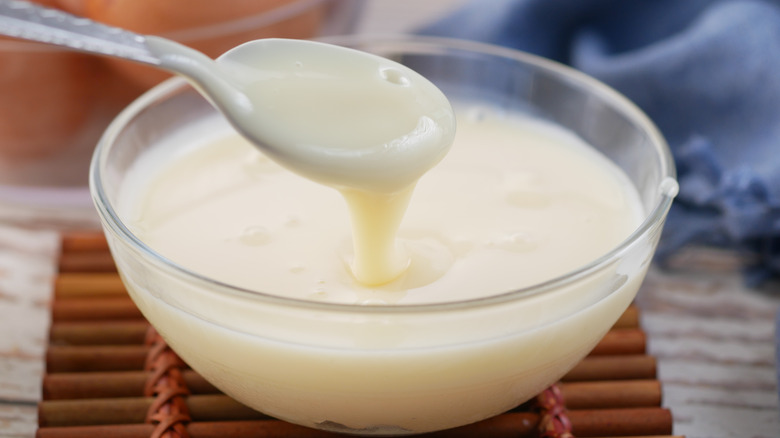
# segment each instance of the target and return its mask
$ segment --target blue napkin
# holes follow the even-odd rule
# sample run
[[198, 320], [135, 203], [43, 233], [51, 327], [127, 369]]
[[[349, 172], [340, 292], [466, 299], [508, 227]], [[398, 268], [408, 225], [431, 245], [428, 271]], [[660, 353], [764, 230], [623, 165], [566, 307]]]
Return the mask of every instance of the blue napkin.
[[420, 31], [424, 34], [470, 39], [516, 48], [568, 64], [609, 84], [640, 106], [658, 126], [667, 139], [675, 157], [681, 191], [670, 213], [659, 249], [659, 262], [686, 244], [718, 245], [750, 253], [757, 263], [746, 267], [746, 280], [754, 286], [780, 273], [780, 1], [742, 0], [474, 0], [450, 16]]

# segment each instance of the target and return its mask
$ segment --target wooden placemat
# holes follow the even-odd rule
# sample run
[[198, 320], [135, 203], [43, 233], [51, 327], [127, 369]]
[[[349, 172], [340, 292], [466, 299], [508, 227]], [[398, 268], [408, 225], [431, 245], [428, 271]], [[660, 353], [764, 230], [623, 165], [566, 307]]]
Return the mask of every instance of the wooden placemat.
[[[90, 436], [124, 438], [191, 437], [195, 438], [228, 437], [332, 437], [338, 435], [286, 423], [245, 407], [219, 391], [186, 365], [165, 343], [143, 317], [130, 299], [120, 280], [103, 235], [96, 231], [64, 234], [52, 304], [52, 322], [46, 357], [46, 373], [43, 378], [43, 397], [40, 403], [37, 436], [41, 438]], [[532, 400], [509, 412], [478, 423], [446, 431], [422, 435], [428, 437], [530, 437], [546, 438], [589, 437], [672, 437], [672, 413], [661, 405], [661, 384], [656, 378], [656, 360], [646, 353], [646, 337], [639, 324], [639, 310], [631, 306], [594, 350], [559, 382]]]

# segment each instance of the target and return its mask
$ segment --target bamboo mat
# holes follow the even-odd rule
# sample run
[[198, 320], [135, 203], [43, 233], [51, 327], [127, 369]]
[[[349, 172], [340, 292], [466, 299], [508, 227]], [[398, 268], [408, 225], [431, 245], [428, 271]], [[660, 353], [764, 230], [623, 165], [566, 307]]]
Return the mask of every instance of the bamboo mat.
[[[52, 306], [52, 322], [46, 356], [46, 373], [43, 378], [43, 396], [39, 406], [37, 438], [59, 438], [88, 436], [121, 438], [172, 437], [213, 438], [222, 437], [332, 437], [336, 434], [308, 429], [271, 418], [242, 405], [221, 393], [185, 364], [165, 343], [143, 317], [130, 299], [119, 278], [102, 233], [82, 232], [63, 235]], [[672, 413], [662, 406], [661, 384], [656, 378], [656, 360], [646, 353], [646, 337], [640, 326], [638, 308], [631, 306], [594, 350], [559, 382], [534, 399], [509, 412], [478, 423], [446, 431], [423, 435], [427, 437], [521, 437], [536, 438], [601, 437], [672, 437]]]

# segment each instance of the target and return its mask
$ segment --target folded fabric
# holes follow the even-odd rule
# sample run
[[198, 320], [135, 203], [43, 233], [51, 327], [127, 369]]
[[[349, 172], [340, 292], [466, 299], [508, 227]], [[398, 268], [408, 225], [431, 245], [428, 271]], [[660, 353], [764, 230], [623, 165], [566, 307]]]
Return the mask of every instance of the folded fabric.
[[755, 285], [772, 276], [780, 276], [780, 0], [474, 0], [447, 18], [419, 31], [424, 34], [470, 39], [511, 47], [568, 64], [612, 86], [640, 106], [655, 122], [668, 141], [676, 161], [681, 191], [670, 213], [658, 253], [660, 262], [683, 246], [691, 243], [723, 246], [750, 253], [756, 264], [746, 267], [746, 280]]

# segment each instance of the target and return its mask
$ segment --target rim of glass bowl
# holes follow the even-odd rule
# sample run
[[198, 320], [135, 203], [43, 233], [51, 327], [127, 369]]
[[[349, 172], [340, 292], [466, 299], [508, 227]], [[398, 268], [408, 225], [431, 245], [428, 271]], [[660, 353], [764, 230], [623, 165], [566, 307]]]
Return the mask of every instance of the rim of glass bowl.
[[111, 123], [99, 142], [92, 159], [89, 175], [90, 191], [98, 212], [110, 229], [139, 253], [171, 272], [213, 286], [218, 294], [227, 292], [275, 304], [329, 311], [371, 313], [396, 313], [458, 310], [495, 305], [524, 298], [566, 285], [596, 271], [630, 250], [631, 246], [661, 225], [677, 191], [676, 172], [673, 160], [667, 144], [653, 123], [640, 109], [621, 94], [597, 80], [569, 67], [547, 59], [515, 50], [482, 43], [446, 38], [411, 36], [378, 36], [356, 35], [320, 39], [329, 43], [346, 45], [367, 44], [371, 45], [390, 44], [420, 53], [444, 54], [462, 51], [475, 52], [520, 61], [548, 71], [589, 90], [627, 115], [644, 129], [651, 140], [660, 162], [663, 177], [659, 188], [661, 192], [658, 202], [636, 229], [617, 246], [602, 256], [575, 270], [536, 285], [473, 299], [443, 302], [400, 305], [394, 304], [365, 306], [357, 304], [318, 302], [281, 296], [239, 287], [207, 277], [183, 267], [159, 254], [134, 235], [121, 220], [109, 201], [102, 184], [101, 169], [117, 135], [144, 108], [175, 91], [189, 87], [183, 78], [172, 78], [153, 88], [131, 104]]

